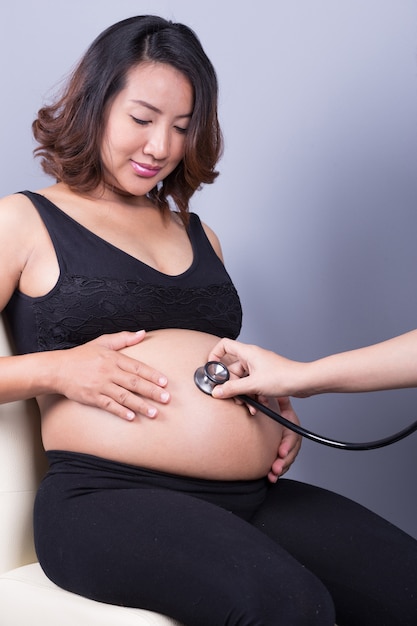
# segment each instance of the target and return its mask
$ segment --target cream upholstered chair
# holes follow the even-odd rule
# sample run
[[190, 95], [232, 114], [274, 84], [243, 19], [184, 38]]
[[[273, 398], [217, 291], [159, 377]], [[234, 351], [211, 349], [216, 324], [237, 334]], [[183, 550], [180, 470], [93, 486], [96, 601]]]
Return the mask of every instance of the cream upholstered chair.
[[[147, 626], [180, 626], [177, 621], [150, 611], [109, 605], [89, 600], [63, 590], [52, 583], [43, 573], [35, 555], [32, 531], [32, 506], [37, 487], [46, 467], [39, 431], [39, 421], [35, 402], [16, 402], [0, 405], [0, 626], [97, 626]], [[0, 315], [0, 356], [9, 355], [11, 351], [2, 320]]]

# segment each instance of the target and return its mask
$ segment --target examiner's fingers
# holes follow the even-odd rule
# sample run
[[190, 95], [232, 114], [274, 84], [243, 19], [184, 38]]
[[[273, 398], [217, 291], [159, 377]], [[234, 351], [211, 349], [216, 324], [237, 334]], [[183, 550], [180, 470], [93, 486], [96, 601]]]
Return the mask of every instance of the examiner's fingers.
[[224, 399], [233, 397], [244, 394], [246, 395], [248, 394], [255, 393], [248, 384], [248, 377], [239, 378], [227, 381], [226, 383], [219, 385], [213, 388], [212, 395], [215, 398]]
[[239, 342], [227, 338], [223, 338], [216, 344], [210, 353], [208, 359], [209, 360], [221, 361], [225, 356], [233, 357], [233, 360], [241, 360], [240, 357], [239, 350], [244, 345]]

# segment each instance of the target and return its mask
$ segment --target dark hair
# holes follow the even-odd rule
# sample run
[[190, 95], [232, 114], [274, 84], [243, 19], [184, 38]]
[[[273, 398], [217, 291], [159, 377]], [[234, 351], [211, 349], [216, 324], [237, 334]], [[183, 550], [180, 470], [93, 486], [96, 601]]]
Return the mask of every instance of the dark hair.
[[39, 145], [33, 152], [42, 158], [42, 167], [45, 172], [80, 192], [89, 192], [103, 182], [104, 172], [100, 154], [104, 128], [105, 114], [109, 103], [125, 86], [127, 73], [132, 67], [147, 61], [169, 64], [185, 75], [192, 85], [194, 99], [192, 115], [186, 136], [184, 157], [174, 171], [166, 177], [161, 185], [152, 189], [149, 194], [163, 212], [169, 209], [168, 196], [173, 199], [182, 216], [186, 221], [189, 201], [193, 193], [204, 183], [212, 183], [219, 173], [214, 169], [221, 155], [223, 144], [217, 113], [218, 85], [215, 71], [194, 32], [187, 26], [169, 21], [157, 16], [136, 16], [121, 21], [109, 27], [95, 39], [72, 74], [64, 91], [57, 101], [40, 109], [37, 118], [32, 125], [34, 136]]

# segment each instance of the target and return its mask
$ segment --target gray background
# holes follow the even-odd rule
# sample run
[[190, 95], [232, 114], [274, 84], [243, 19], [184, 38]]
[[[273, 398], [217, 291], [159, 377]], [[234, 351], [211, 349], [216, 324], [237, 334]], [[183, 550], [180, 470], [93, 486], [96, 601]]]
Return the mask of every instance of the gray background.
[[[49, 183], [32, 157], [31, 123], [38, 109], [100, 31], [117, 20], [140, 13], [156, 13], [194, 27], [217, 69], [221, 88], [220, 112], [226, 143], [219, 180], [194, 197], [192, 207], [220, 236], [228, 268], [242, 296], [244, 311], [243, 340], [263, 345], [293, 358], [305, 360], [375, 342], [412, 329], [417, 325], [417, 214], [417, 2], [409, 0], [215, 0], [205, 4], [190, 0], [73, 0], [69, 3], [57, 0], [17, 1], [1, 4], [0, 195], [26, 188], [35, 190]], [[306, 441], [289, 476], [327, 487], [361, 502], [417, 537], [417, 501], [415, 489], [417, 434], [387, 449], [369, 452], [337, 451]], [[381, 438], [417, 419], [417, 389], [391, 392], [325, 396], [294, 402], [303, 423], [317, 432], [353, 441]]]

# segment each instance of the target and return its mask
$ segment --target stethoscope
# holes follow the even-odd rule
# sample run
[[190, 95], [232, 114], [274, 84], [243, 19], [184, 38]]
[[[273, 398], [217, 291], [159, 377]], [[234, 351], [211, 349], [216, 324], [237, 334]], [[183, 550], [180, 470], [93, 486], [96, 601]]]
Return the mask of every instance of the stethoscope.
[[[327, 446], [348, 450], [370, 450], [380, 448], [394, 443], [408, 436], [417, 430], [417, 421], [412, 424], [403, 430], [389, 437], [372, 442], [354, 443], [345, 442], [329, 439], [308, 430], [303, 427], [293, 423], [261, 403], [247, 395], [240, 395], [236, 397], [243, 402], [255, 408], [287, 428], [304, 437]], [[198, 388], [206, 394], [211, 395], [214, 387], [220, 384], [224, 384], [230, 377], [228, 369], [223, 363], [215, 361], [210, 361], [205, 365], [197, 369], [194, 375], [194, 381]]]

